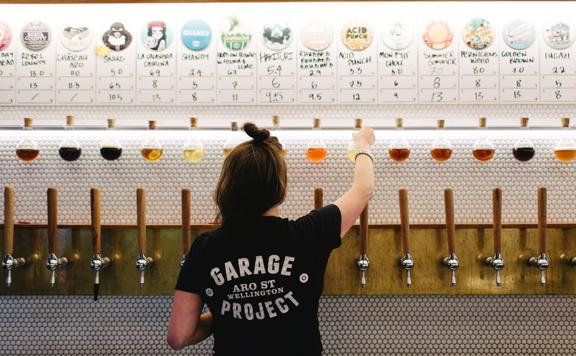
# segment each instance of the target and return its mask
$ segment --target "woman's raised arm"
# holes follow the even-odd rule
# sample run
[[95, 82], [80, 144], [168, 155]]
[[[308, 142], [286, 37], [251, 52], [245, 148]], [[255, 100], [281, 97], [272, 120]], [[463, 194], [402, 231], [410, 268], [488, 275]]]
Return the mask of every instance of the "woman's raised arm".
[[[374, 179], [373, 162], [371, 157], [364, 154], [359, 154], [356, 159], [354, 178], [351, 188], [333, 203], [340, 209], [341, 215], [341, 236], [342, 238], [355, 222], [365, 207], [372, 196], [374, 191]], [[353, 137], [357, 152], [364, 151], [369, 152], [375, 140], [373, 130], [367, 127], [365, 127], [353, 134]]]

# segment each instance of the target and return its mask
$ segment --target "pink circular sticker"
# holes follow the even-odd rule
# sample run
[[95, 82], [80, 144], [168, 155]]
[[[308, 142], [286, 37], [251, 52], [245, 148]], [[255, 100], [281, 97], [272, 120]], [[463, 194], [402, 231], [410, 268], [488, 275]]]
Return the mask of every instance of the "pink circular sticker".
[[10, 44], [12, 39], [12, 33], [10, 27], [3, 22], [0, 21], [0, 51], [2, 51], [6, 49]]

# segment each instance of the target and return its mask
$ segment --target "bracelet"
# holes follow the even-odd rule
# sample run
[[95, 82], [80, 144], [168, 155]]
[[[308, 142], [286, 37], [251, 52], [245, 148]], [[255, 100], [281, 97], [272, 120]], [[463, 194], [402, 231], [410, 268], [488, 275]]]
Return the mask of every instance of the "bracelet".
[[364, 155], [370, 158], [370, 159], [373, 163], [374, 161], [373, 157], [370, 151], [366, 150], [360, 150], [356, 152], [355, 157], [355, 162], [360, 155]]

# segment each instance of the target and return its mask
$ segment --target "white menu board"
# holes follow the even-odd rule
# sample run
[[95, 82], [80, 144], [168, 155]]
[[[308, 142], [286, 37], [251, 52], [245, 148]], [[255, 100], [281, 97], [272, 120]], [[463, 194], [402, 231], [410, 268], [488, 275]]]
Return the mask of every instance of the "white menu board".
[[[448, 23], [440, 21], [434, 21], [421, 30], [422, 38], [416, 37], [420, 44], [419, 63], [419, 102], [423, 104], [458, 104], [458, 72], [459, 68], [458, 47], [455, 41], [453, 30]], [[442, 31], [431, 27], [441, 27], [445, 33], [439, 38], [432, 37], [427, 44], [425, 38], [427, 33]]]
[[540, 50], [540, 82], [541, 86], [540, 97], [542, 103], [571, 103], [576, 102], [576, 50], [573, 44], [575, 32], [575, 26], [568, 22], [553, 22], [545, 25], [542, 32], [543, 40], [549, 45], [543, 45]]
[[539, 103], [539, 44], [537, 32], [535, 25], [525, 20], [513, 20], [505, 25], [502, 34], [504, 43], [500, 53], [500, 103]]
[[379, 98], [379, 102], [383, 104], [412, 104], [417, 103], [418, 97], [418, 62], [417, 53], [418, 43], [414, 38], [414, 29], [413, 24], [400, 21], [384, 25], [382, 29], [382, 41], [378, 41], [380, 48], [378, 56]]
[[263, 28], [256, 31], [257, 36], [262, 39], [259, 46], [257, 66], [258, 78], [258, 102], [262, 104], [294, 104], [297, 100], [297, 79], [296, 75], [298, 66], [297, 47], [294, 39], [295, 35], [293, 27], [286, 23], [277, 22], [271, 22], [263, 25]]
[[55, 41], [57, 41], [56, 65], [57, 69], [56, 90], [56, 102], [59, 104], [72, 105], [90, 105], [95, 103], [96, 71], [96, 59], [93, 47], [94, 27], [83, 24], [74, 24], [59, 29], [57, 34], [61, 37]]
[[47, 23], [38, 21], [23, 23], [22, 29], [18, 29], [22, 42], [17, 51], [16, 71], [17, 75], [15, 79], [16, 95], [16, 103], [28, 105], [43, 105], [55, 103], [55, 57], [54, 34]]
[[[0, 44], [0, 105], [11, 105], [15, 103], [15, 89], [16, 67], [17, 56], [15, 39], [11, 38], [12, 39], [3, 39]], [[14, 27], [6, 23], [0, 23], [4, 31], [8, 30], [10, 32], [14, 31]]]
[[462, 104], [496, 104], [499, 100], [499, 47], [498, 34], [490, 23], [486, 19], [476, 18], [464, 25], [463, 38], [458, 41], [460, 47], [459, 56], [459, 102]]
[[257, 54], [255, 41], [257, 36], [253, 30], [248, 24], [248, 20], [244, 18], [241, 19], [234, 16], [229, 16], [219, 30], [220, 41], [218, 41], [218, 49], [216, 55], [217, 77], [217, 103], [238, 105], [243, 104], [257, 104]]
[[136, 103], [136, 90], [135, 86], [136, 70], [136, 49], [139, 38], [138, 32], [136, 26], [121, 22], [116, 22], [107, 27], [103, 32], [102, 38], [99, 39], [98, 50], [102, 51], [102, 55], [98, 55], [97, 62], [97, 103], [109, 105], [130, 105]]
[[216, 46], [213, 42], [215, 41], [212, 29], [209, 24], [202, 20], [198, 19], [194, 19], [188, 21], [182, 25], [180, 32], [180, 39], [176, 41], [178, 45], [177, 79], [177, 99], [180, 104], [205, 105], [208, 104], [214, 104], [216, 100]]
[[175, 41], [175, 34], [170, 23], [163, 21], [157, 20], [148, 22], [142, 30], [142, 34], [137, 33], [136, 40], [138, 46], [136, 71], [137, 75], [136, 85], [137, 91], [137, 103], [158, 105], [167, 104], [174, 104], [176, 101], [176, 69], [177, 57]]

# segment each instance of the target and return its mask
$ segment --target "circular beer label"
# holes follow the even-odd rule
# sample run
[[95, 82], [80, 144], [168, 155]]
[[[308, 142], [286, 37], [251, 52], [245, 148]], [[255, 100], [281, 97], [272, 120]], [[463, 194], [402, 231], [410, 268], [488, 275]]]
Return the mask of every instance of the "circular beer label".
[[251, 41], [252, 37], [251, 29], [245, 23], [241, 23], [238, 17], [232, 16], [228, 17], [221, 31], [221, 39], [223, 44], [226, 48], [231, 50], [236, 51], [242, 50], [248, 47]]
[[489, 47], [493, 44], [494, 40], [494, 36], [492, 28], [490, 24], [487, 20], [480, 18], [473, 19], [464, 26], [462, 37], [465, 44], [470, 48], [476, 50], [481, 50], [485, 49]]
[[212, 31], [209, 25], [203, 20], [196, 19], [186, 22], [182, 28], [181, 35], [183, 44], [191, 50], [195, 51], [199, 51], [203, 50], [208, 47], [211, 41], [212, 35]]
[[49, 45], [51, 38], [51, 31], [47, 25], [38, 21], [27, 23], [23, 28], [21, 34], [21, 38], [23, 43], [26, 48], [32, 51], [39, 51], [45, 48]]
[[423, 39], [425, 44], [431, 49], [440, 50], [449, 47], [453, 40], [453, 33], [451, 29], [447, 23], [442, 21], [433, 21], [428, 24], [425, 28], [423, 35]]
[[355, 20], [347, 23], [342, 27], [341, 32], [341, 38], [344, 45], [349, 49], [353, 51], [361, 51], [366, 49], [372, 44], [373, 38], [374, 33], [372, 28], [369, 23], [361, 20]]
[[264, 25], [263, 29], [262, 38], [264, 44], [267, 48], [271, 50], [278, 51], [286, 49], [291, 43], [293, 38], [293, 34], [291, 28], [286, 24], [274, 23]]
[[69, 26], [64, 28], [61, 34], [61, 43], [67, 50], [75, 52], [82, 51], [86, 50], [90, 45], [92, 40], [92, 35], [88, 27], [82, 26]]
[[528, 48], [535, 42], [536, 36], [536, 30], [533, 24], [523, 20], [516, 20], [509, 23], [504, 27], [503, 32], [503, 38], [505, 43], [511, 48], [517, 50], [524, 50]]
[[329, 24], [322, 22], [312, 22], [307, 24], [302, 28], [301, 33], [301, 39], [304, 46], [309, 49], [315, 51], [322, 51], [327, 49], [332, 44], [333, 40], [333, 28]]
[[552, 24], [545, 26], [543, 34], [545, 42], [552, 48], [557, 50], [561, 50], [565, 49], [569, 47], [573, 44], [574, 40], [574, 31], [573, 27], [568, 24], [564, 22], [557, 22]]
[[148, 50], [153, 51], [159, 52], [163, 51], [171, 45], [173, 38], [173, 34], [171, 30], [164, 21], [150, 21], [143, 29], [141, 35], [143, 44]]
[[382, 36], [384, 44], [388, 47], [393, 50], [403, 50], [409, 47], [413, 40], [414, 35], [412, 27], [404, 23], [400, 22], [395, 22], [386, 27], [383, 31]]
[[0, 51], [2, 51], [9, 47], [10, 44], [12, 40], [12, 33], [11, 29], [8, 25], [3, 22], [0, 21]]
[[102, 40], [105, 46], [114, 51], [121, 51], [125, 49], [130, 45], [132, 41], [132, 37], [131, 33], [126, 30], [122, 22], [114, 22], [110, 27], [103, 35]]

